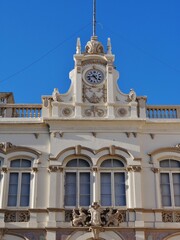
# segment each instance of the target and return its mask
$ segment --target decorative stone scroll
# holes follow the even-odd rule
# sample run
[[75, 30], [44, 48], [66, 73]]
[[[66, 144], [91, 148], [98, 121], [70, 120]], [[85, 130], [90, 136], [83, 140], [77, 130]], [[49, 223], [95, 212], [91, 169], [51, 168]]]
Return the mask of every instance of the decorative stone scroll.
[[30, 219], [30, 215], [29, 211], [7, 211], [6, 213], [5, 211], [4, 218], [4, 222], [28, 222]]
[[111, 208], [104, 209], [96, 202], [94, 202], [89, 208], [88, 210], [83, 208], [75, 209], [73, 210], [72, 215], [72, 226], [77, 227], [81, 226], [98, 227], [118, 227], [120, 224], [121, 223], [126, 221], [126, 211], [122, 210], [115, 209]]
[[85, 116], [90, 117], [104, 117], [106, 114], [106, 109], [103, 108], [103, 109], [96, 106], [91, 106], [90, 108], [86, 108], [84, 111]]

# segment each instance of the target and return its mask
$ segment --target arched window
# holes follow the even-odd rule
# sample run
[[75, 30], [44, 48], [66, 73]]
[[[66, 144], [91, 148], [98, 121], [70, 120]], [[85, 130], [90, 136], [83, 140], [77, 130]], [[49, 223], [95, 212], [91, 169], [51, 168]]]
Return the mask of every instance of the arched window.
[[77, 158], [77, 159], [70, 160], [66, 165], [65, 176], [65, 197], [64, 202], [65, 200], [65, 206], [72, 207], [78, 206], [82, 206], [86, 207], [90, 205], [90, 191], [91, 193], [90, 184], [90, 166], [89, 162], [83, 159], [81, 159]]
[[125, 172], [124, 163], [121, 161], [117, 159], [109, 159], [104, 161], [103, 161], [100, 166], [100, 170], [101, 194], [100, 199], [101, 197], [101, 205], [104, 206], [125, 206], [126, 204], [126, 199], [125, 178]]
[[17, 160], [12, 160], [10, 163], [10, 168], [9, 183], [8, 196], [8, 200], [7, 205], [10, 207], [17, 207], [15, 206], [25, 207], [29, 206], [30, 192], [31, 169], [31, 162], [30, 160], [22, 159], [15, 159]]
[[180, 205], [180, 162], [176, 160], [170, 159], [167, 159], [160, 161], [160, 176], [161, 194], [162, 206], [168, 207], [172, 206], [179, 207]]

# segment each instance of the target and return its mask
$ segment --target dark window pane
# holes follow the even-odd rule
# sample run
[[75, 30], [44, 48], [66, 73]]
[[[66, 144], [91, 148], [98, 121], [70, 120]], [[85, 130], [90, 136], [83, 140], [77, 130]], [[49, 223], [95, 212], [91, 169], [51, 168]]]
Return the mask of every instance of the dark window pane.
[[29, 160], [22, 159], [21, 162], [21, 167], [31, 167], [31, 161]]
[[16, 159], [18, 160], [12, 160], [10, 164], [10, 167], [16, 167], [14, 168], [20, 167], [20, 159]]
[[65, 178], [65, 205], [68, 206], [75, 206], [76, 204], [76, 191], [77, 193], [76, 184], [76, 173], [66, 173]]
[[10, 173], [9, 185], [8, 198], [8, 206], [16, 206], [17, 204], [17, 200], [18, 184], [18, 173]]
[[110, 206], [112, 204], [111, 201], [111, 174], [109, 173], [101, 173], [101, 205], [104, 206]]

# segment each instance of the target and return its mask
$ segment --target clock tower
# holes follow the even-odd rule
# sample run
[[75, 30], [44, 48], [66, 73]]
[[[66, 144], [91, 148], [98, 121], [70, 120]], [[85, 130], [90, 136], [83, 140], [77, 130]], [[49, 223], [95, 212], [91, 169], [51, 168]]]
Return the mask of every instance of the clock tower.
[[[49, 98], [50, 114], [53, 117], [82, 119], [91, 118], [119, 119], [122, 118], [137, 118], [139, 113], [144, 118], [144, 114], [141, 108], [144, 109], [146, 98], [137, 98], [135, 92], [131, 89], [128, 95], [121, 92], [118, 86], [117, 81], [119, 77], [119, 72], [115, 69], [114, 64], [115, 57], [112, 53], [111, 41], [108, 37], [107, 44], [107, 50], [105, 51], [103, 46], [96, 36], [96, 1], [93, 0], [93, 35], [86, 45], [84, 51], [82, 51], [80, 38], [77, 39], [76, 52], [74, 56], [74, 63], [75, 61], [74, 69], [70, 72], [69, 76], [71, 80], [71, 85], [69, 91], [65, 94], [60, 94], [57, 88], [54, 89], [51, 101]], [[45, 107], [44, 110], [46, 112]]]

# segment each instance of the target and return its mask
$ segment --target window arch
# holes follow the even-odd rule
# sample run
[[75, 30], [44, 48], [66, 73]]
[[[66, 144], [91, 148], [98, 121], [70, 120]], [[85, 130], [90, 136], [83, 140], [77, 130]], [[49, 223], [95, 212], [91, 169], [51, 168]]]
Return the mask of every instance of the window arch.
[[10, 207], [25, 207], [29, 206], [30, 202], [30, 192], [31, 172], [31, 167], [32, 163], [30, 160], [26, 159], [22, 158], [24, 159], [17, 159], [11, 160], [10, 164], [9, 183], [8, 193], [7, 206]]
[[91, 187], [91, 183], [90, 185], [91, 179], [90, 168], [90, 164], [87, 160], [80, 158], [70, 160], [66, 165], [65, 170], [65, 192], [64, 203], [66, 207], [73, 207], [82, 206], [86, 207], [90, 205]]
[[179, 161], [172, 159], [165, 159], [160, 161], [160, 180], [161, 194], [161, 198], [162, 206], [167, 207], [172, 207], [170, 206], [179, 207], [180, 205], [180, 161]]
[[100, 189], [101, 187], [100, 193], [101, 205], [104, 206], [125, 206], [126, 204], [126, 196], [125, 177], [126, 179], [125, 170], [125, 166], [122, 160], [116, 159], [112, 158], [114, 159], [108, 159], [103, 161], [100, 166]]

